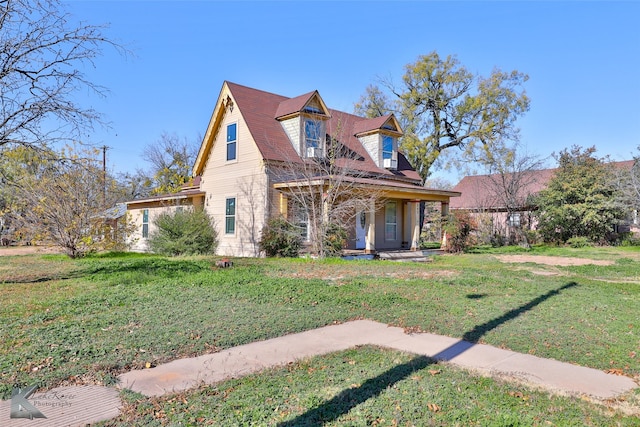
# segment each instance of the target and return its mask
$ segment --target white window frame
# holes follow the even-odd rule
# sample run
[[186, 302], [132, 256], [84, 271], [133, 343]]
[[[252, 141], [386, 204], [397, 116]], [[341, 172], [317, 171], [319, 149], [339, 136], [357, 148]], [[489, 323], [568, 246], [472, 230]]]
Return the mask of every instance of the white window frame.
[[[303, 117], [302, 123], [303, 129], [302, 128], [303, 142], [303, 155], [308, 158], [317, 157], [321, 157], [324, 152], [324, 137], [325, 133], [324, 126], [324, 121], [310, 117]], [[317, 138], [310, 138], [307, 133], [307, 123], [308, 123], [315, 127], [317, 126]], [[310, 156], [311, 148], [317, 153], [319, 152], [321, 155]]]
[[[237, 197], [233, 196], [234, 197], [225, 197], [225, 218], [224, 227], [225, 235], [235, 235], [237, 228]], [[233, 200], [233, 212], [231, 215], [229, 212], [229, 200]], [[229, 221], [231, 218], [233, 221], [233, 230], [229, 232]]]
[[[397, 169], [397, 145], [396, 138], [390, 135], [382, 134], [381, 137], [381, 145], [382, 167], [390, 169]], [[391, 144], [390, 150], [386, 150], [385, 144], [387, 142]]]
[[511, 214], [509, 214], [507, 218], [508, 226], [516, 228], [520, 228], [522, 223], [521, 222], [521, 213], [517, 212]]
[[[226, 146], [225, 158], [227, 162], [237, 162], [238, 158], [238, 126], [237, 122], [233, 122], [226, 125], [226, 143], [225, 148]], [[235, 127], [235, 139], [229, 141], [229, 131], [232, 126]], [[230, 145], [234, 145], [234, 158], [229, 159], [229, 149]]]
[[142, 212], [142, 238], [146, 238], [145, 239], [149, 237], [149, 209], [143, 209]]

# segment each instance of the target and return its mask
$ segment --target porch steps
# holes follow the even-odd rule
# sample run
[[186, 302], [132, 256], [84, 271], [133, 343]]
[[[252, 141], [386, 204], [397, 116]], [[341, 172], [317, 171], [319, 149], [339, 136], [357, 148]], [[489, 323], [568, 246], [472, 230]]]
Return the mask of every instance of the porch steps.
[[380, 251], [376, 254], [379, 259], [400, 262], [426, 262], [430, 261], [432, 256], [437, 255], [444, 253], [444, 251], [439, 249], [432, 249], [428, 250], [409, 251], [407, 250], [395, 251]]

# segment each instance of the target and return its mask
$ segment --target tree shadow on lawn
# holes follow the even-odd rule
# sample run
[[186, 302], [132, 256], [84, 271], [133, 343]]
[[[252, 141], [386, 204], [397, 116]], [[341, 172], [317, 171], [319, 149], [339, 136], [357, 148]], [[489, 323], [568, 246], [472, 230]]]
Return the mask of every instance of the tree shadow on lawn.
[[371, 398], [379, 395], [389, 387], [403, 380], [413, 373], [441, 360], [447, 361], [456, 357], [475, 345], [481, 337], [490, 331], [530, 310], [550, 298], [559, 295], [561, 291], [577, 286], [577, 282], [570, 282], [559, 288], [550, 291], [534, 299], [528, 303], [509, 311], [503, 315], [475, 327], [463, 335], [463, 339], [432, 357], [419, 356], [406, 363], [396, 366], [376, 377], [369, 379], [357, 388], [343, 390], [340, 394], [318, 406], [291, 420], [278, 424], [279, 427], [308, 426], [319, 426], [335, 420], [355, 407]]
[[75, 279], [85, 277], [95, 277], [108, 276], [113, 279], [114, 275], [122, 274], [143, 273], [148, 276], [167, 278], [174, 278], [197, 273], [209, 269], [208, 265], [188, 260], [174, 260], [163, 258], [138, 258], [108, 258], [88, 258], [79, 262], [86, 263], [80, 267], [64, 271], [34, 271], [15, 274], [6, 273], [0, 276], [0, 284], [7, 283], [15, 283], [24, 284], [39, 283], [57, 280]]

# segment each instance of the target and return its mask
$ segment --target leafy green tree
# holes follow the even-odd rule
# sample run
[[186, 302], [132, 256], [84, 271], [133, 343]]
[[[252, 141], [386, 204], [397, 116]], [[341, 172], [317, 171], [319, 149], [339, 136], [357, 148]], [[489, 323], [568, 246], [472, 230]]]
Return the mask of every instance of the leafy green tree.
[[558, 162], [558, 169], [546, 188], [539, 192], [535, 202], [538, 207], [536, 214], [538, 222], [538, 230], [545, 241], [549, 242], [564, 243], [574, 237], [585, 237], [596, 243], [605, 242], [612, 234], [614, 225], [624, 218], [624, 211], [617, 201], [617, 192], [612, 183], [613, 172], [610, 166], [602, 159], [595, 156], [596, 147], [584, 148], [574, 145], [570, 150], [566, 149], [555, 156]]
[[149, 246], [153, 252], [170, 256], [208, 254], [214, 254], [218, 244], [218, 239], [212, 218], [202, 209], [181, 209], [173, 212], [168, 212], [158, 215], [154, 220], [155, 230], [149, 237]]
[[452, 55], [442, 59], [435, 51], [427, 55], [419, 56], [415, 63], [408, 64], [399, 88], [390, 81], [381, 81], [382, 86], [388, 90], [389, 95], [378, 86], [370, 85], [355, 107], [357, 114], [373, 117], [392, 112], [400, 119], [405, 134], [401, 142], [401, 149], [425, 181], [430, 176], [433, 166], [445, 152], [451, 152], [454, 147], [459, 149], [463, 158], [474, 160], [485, 151], [500, 149], [506, 141], [515, 141], [519, 138], [515, 120], [529, 109], [529, 99], [521, 88], [529, 77], [517, 71], [505, 72], [495, 68], [487, 78], [473, 74]]

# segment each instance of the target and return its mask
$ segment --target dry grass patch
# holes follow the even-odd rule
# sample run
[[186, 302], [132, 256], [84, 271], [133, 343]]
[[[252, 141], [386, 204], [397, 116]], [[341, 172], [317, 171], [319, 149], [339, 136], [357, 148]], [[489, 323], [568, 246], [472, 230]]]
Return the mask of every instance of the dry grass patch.
[[532, 263], [556, 266], [568, 266], [591, 265], [609, 266], [614, 264], [614, 261], [608, 260], [596, 260], [584, 258], [547, 256], [535, 255], [497, 255], [496, 258], [500, 261], [506, 263]]

